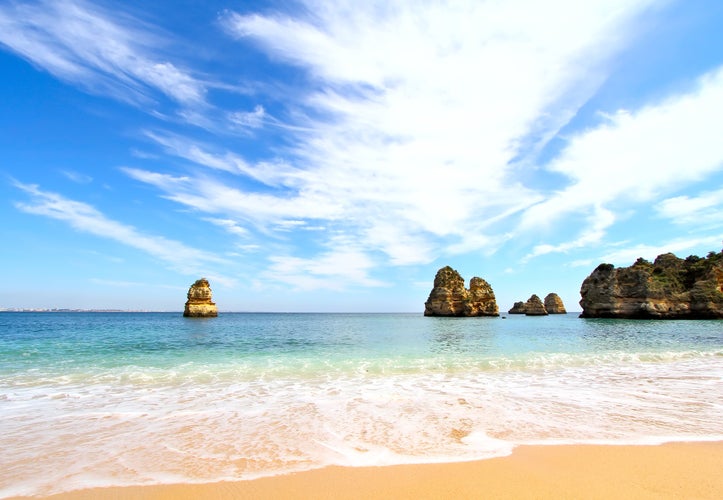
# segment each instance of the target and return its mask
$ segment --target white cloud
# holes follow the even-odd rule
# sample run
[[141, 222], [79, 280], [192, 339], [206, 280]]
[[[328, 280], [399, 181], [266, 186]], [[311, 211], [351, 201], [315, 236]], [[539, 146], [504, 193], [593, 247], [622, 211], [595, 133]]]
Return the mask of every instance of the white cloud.
[[163, 174], [130, 167], [121, 167], [120, 170], [136, 180], [156, 186], [162, 189], [170, 190], [180, 186], [186, 185], [191, 179], [187, 176], [175, 176], [167, 174]]
[[252, 112], [241, 112], [239, 111], [230, 113], [228, 118], [230, 122], [243, 128], [257, 129], [263, 126], [266, 115], [265, 109], [261, 105], [257, 105]]
[[588, 219], [588, 225], [579, 235], [576, 239], [556, 245], [546, 244], [541, 244], [534, 246], [531, 252], [522, 259], [524, 263], [535, 257], [552, 253], [563, 253], [600, 243], [603, 239], [608, 228], [614, 224], [616, 218], [613, 212], [597, 205]]
[[368, 287], [387, 286], [387, 283], [374, 278], [369, 274], [379, 265], [356, 239], [354, 235], [341, 231], [330, 235], [324, 243], [321, 251], [311, 257], [299, 257], [287, 254], [274, 254], [267, 257], [270, 264], [267, 270], [261, 275], [264, 279], [287, 284], [298, 290], [316, 290], [320, 289], [335, 290], [343, 290], [359, 286]]
[[235, 246], [237, 249], [245, 253], [251, 253], [260, 251], [262, 248], [260, 245], [256, 244], [240, 244]]
[[[167, 197], [201, 211], [249, 220], [260, 227], [282, 227], [290, 221], [314, 219], [314, 225], [344, 221], [345, 230], [355, 232], [358, 243], [369, 251], [383, 251], [393, 265], [428, 262], [442, 253], [483, 250], [492, 251], [508, 237], [495, 237], [492, 225], [503, 224], [542, 198], [519, 182], [512, 163], [525, 143], [547, 140], [580, 107], [605, 77], [605, 61], [625, 44], [630, 22], [650, 4], [649, 0], [577, 2], [559, 0], [542, 4], [528, 1], [439, 3], [435, 2], [307, 2], [305, 13], [297, 17], [225, 14], [225, 28], [243, 43], [255, 43], [275, 61], [295, 65], [312, 77], [308, 87], [295, 87], [287, 100], [289, 149], [282, 151], [289, 164], [246, 162], [240, 155], [155, 134], [151, 136], [170, 153], [207, 167], [246, 176], [277, 189], [255, 192], [252, 187], [229, 185], [201, 176], [184, 185], [159, 185]], [[268, 116], [262, 107], [239, 116], [246, 126], [257, 126]]]
[[93, 92], [108, 93], [122, 100], [137, 104], [148, 103], [154, 90], [184, 105], [204, 104], [206, 90], [204, 84], [182, 69], [157, 55], [162, 41], [138, 20], [116, 11], [109, 12], [82, 0], [42, 0], [28, 3], [8, 3], [0, 6], [0, 42], [18, 54], [59, 78], [73, 83]]
[[646, 259], [652, 261], [660, 254], [671, 252], [682, 258], [687, 257], [687, 252], [693, 251], [697, 249], [704, 249], [704, 257], [710, 251], [717, 251], [723, 243], [720, 236], [712, 237], [690, 238], [678, 238], [655, 245], [641, 244], [614, 251], [605, 255], [601, 258], [601, 262], [604, 262], [622, 266], [628, 266], [633, 264], [637, 258], [641, 257]]
[[[436, 2], [415, 0], [396, 2], [303, 2], [313, 15], [304, 19], [284, 16], [239, 15], [233, 13], [226, 18], [226, 27], [236, 36], [254, 39], [277, 57], [309, 70], [319, 78], [336, 83], [366, 83], [379, 88], [393, 82], [414, 80], [422, 72], [436, 83], [452, 70], [469, 77], [469, 56], [473, 54], [479, 69], [491, 69], [509, 74], [503, 75], [482, 71], [489, 83], [482, 90], [508, 82], [524, 85], [524, 81], [512, 82], [506, 77], [513, 73], [555, 78], [554, 72], [571, 69], [558, 64], [569, 58], [577, 58], [579, 49], [587, 49], [602, 39], [609, 43], [619, 42], [613, 31], [630, 13], [651, 2], [596, 1], [584, 4], [568, 0], [541, 3], [526, 0], [501, 2]], [[548, 62], [559, 63], [550, 68]]]
[[[546, 200], [529, 208], [524, 214], [520, 227], [522, 231], [552, 224], [564, 216], [590, 211], [589, 227], [574, 240], [554, 245], [541, 243], [524, 260], [553, 252], [562, 252], [598, 244], [617, 217], [616, 211], [629, 204], [650, 201], [665, 192], [671, 192], [721, 169], [723, 165], [723, 145], [718, 132], [723, 129], [723, 66], [699, 79], [694, 89], [633, 112], [622, 111], [607, 117], [605, 123], [571, 137], [567, 146], [548, 166], [548, 170], [564, 174], [573, 182], [569, 186], [553, 194]], [[700, 222], [721, 223], [720, 211], [714, 208], [720, 204], [720, 193], [710, 193], [694, 200], [683, 197], [671, 198], [658, 205], [658, 212], [677, 221], [692, 221], [692, 212], [700, 209]]]
[[299, 290], [311, 290], [322, 289], [341, 290], [354, 286], [365, 286], [370, 287], [385, 286], [384, 282], [371, 278], [368, 273], [376, 265], [364, 252], [354, 248], [338, 248], [320, 254], [312, 258], [302, 258], [291, 256], [273, 256], [269, 258], [271, 264], [264, 276], [268, 279], [288, 284]]
[[571, 137], [565, 149], [547, 166], [548, 170], [563, 174], [573, 181], [568, 187], [556, 193], [544, 202], [534, 206], [524, 215], [523, 226], [531, 227], [589, 207], [600, 206], [618, 201], [646, 202], [662, 193], [681, 188], [687, 183], [698, 181], [723, 167], [723, 142], [718, 131], [723, 129], [723, 66], [699, 79], [694, 89], [684, 94], [675, 95], [660, 103], [652, 104], [634, 112], [622, 111], [608, 117], [606, 122], [595, 128], [584, 131]]
[[660, 202], [655, 208], [661, 216], [669, 219], [676, 224], [690, 226], [699, 226], [718, 227], [723, 225], [723, 189], [704, 192], [697, 196], [692, 197], [686, 196], [680, 196], [666, 199]]
[[193, 178], [179, 177], [132, 168], [122, 168], [124, 172], [135, 179], [153, 185], [166, 192], [165, 197], [202, 213], [222, 214], [254, 224], [261, 230], [265, 230], [274, 225], [282, 227], [291, 220], [312, 219], [337, 220], [341, 214], [341, 204], [333, 205], [330, 200], [319, 200], [309, 193], [305, 192], [285, 197], [272, 194], [249, 192], [230, 186], [222, 181], [204, 177]]
[[213, 224], [217, 226], [221, 227], [231, 234], [238, 236], [247, 237], [249, 234], [248, 230], [238, 225], [236, 221], [230, 219], [208, 218], [204, 218], [204, 220]]
[[261, 162], [251, 165], [240, 156], [229, 151], [221, 153], [210, 152], [207, 146], [200, 144], [189, 138], [167, 133], [165, 134], [147, 131], [144, 135], [163, 147], [166, 153], [208, 168], [244, 176], [269, 186], [293, 186], [298, 184], [297, 178], [302, 174], [284, 162]]
[[15, 182], [16, 187], [30, 195], [31, 201], [27, 203], [15, 203], [16, 208], [30, 214], [41, 215], [66, 222], [74, 229], [118, 242], [142, 251], [158, 259], [187, 274], [197, 274], [204, 270], [196, 263], [201, 262], [206, 263], [223, 264], [224, 260], [210, 253], [187, 246], [179, 242], [159, 236], [144, 234], [133, 227], [108, 218], [91, 205], [66, 198], [58, 194], [41, 190], [36, 186]]
[[[468, 1], [406, 0], [395, 2], [302, 0], [297, 12], [242, 15], [224, 12], [223, 27], [238, 40], [238, 51], [258, 48], [269, 57], [261, 82], [246, 82], [248, 75], [238, 73], [239, 87], [223, 84], [218, 76], [194, 72], [189, 58], [167, 56], [174, 47], [159, 28], [81, 0], [40, 1], [0, 4], [0, 43], [55, 76], [92, 92], [109, 94], [138, 106], [164, 96], [181, 105], [175, 110], [149, 109], [147, 118], [164, 120], [168, 132], [147, 124], [145, 135], [161, 153], [135, 151], [151, 169], [122, 168], [129, 177], [157, 188], [162, 196], [193, 210], [208, 222], [240, 237], [263, 231], [288, 245], [282, 252], [232, 239], [235, 250], [272, 252], [266, 277], [302, 288], [337, 288], [345, 284], [377, 286], [372, 270], [381, 265], [426, 264], [443, 255], [490, 254], [519, 235], [524, 246], [526, 233], [561, 221], [575, 236], [534, 246], [525, 259], [554, 252], [571, 253], [582, 248], [604, 244], [605, 235], [631, 205], [653, 202], [720, 169], [723, 156], [723, 69], [709, 73], [690, 91], [638, 109], [607, 114], [603, 124], [574, 134], [546, 168], [569, 182], [550, 195], [527, 181], [523, 168], [534, 164], [535, 155], [585, 104], [609, 74], [611, 61], [640, 30], [640, 20], [658, 3], [654, 0], [549, 0]], [[31, 186], [23, 187], [35, 200], [18, 208], [62, 220], [81, 230], [127, 243], [173, 264], [174, 255], [197, 251], [109, 219], [92, 207]], [[712, 191], [696, 197], [676, 196], [657, 204], [659, 214], [681, 224], [698, 221], [719, 225], [720, 191]], [[206, 129], [195, 138], [188, 128], [173, 129], [179, 119]], [[231, 109], [211, 89], [236, 93]], [[332, 236], [342, 228], [346, 237], [343, 242]]]

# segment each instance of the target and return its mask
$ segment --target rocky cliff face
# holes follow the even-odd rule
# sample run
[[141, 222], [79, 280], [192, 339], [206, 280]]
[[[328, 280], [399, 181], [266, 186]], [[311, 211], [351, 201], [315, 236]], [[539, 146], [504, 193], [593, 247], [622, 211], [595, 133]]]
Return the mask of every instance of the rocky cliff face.
[[189, 289], [183, 315], [186, 317], [216, 317], [218, 313], [216, 305], [212, 300], [212, 292], [208, 281], [204, 277], [193, 283]]
[[483, 278], [473, 277], [470, 282], [470, 290], [466, 289], [464, 280], [457, 271], [447, 266], [438, 271], [435, 277], [434, 286], [425, 305], [424, 316], [498, 316], [499, 312], [494, 293], [491, 286]]
[[544, 306], [548, 314], [566, 314], [566, 310], [563, 302], [561, 298], [555, 293], [549, 293], [544, 300]]
[[533, 294], [527, 301], [525, 304], [525, 314], [531, 316], [543, 316], [548, 314], [542, 301], [536, 294]]
[[671, 253], [659, 255], [652, 264], [641, 257], [631, 267], [617, 268], [610, 264], [601, 264], [583, 282], [580, 293], [582, 297], [580, 304], [583, 309], [581, 317], [588, 318], [602, 317], [607, 318], [677, 318], [704, 319], [723, 318], [723, 252], [710, 252], [706, 258], [691, 256], [682, 260]]

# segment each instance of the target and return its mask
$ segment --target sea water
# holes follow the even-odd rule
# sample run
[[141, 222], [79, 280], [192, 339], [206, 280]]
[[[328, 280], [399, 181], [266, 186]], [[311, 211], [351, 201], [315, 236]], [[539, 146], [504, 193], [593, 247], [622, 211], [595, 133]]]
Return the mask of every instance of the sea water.
[[0, 313], [0, 496], [46, 494], [86, 487], [248, 479], [333, 465], [356, 466], [472, 460], [509, 454], [516, 445], [581, 443], [648, 444], [670, 441], [723, 440], [723, 321], [641, 321], [579, 319], [573, 314], [543, 317], [471, 318], [427, 318], [419, 314], [225, 314], [213, 319], [192, 319], [169, 313]]

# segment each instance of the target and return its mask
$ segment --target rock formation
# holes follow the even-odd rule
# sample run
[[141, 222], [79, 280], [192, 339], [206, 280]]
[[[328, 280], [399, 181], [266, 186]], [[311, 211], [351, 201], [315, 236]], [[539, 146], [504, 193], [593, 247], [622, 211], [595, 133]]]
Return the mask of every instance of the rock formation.
[[519, 301], [514, 303], [512, 309], [508, 310], [508, 314], [525, 314], [525, 302]]
[[533, 294], [527, 301], [525, 304], [525, 315], [532, 316], [543, 316], [548, 314], [542, 301], [536, 294]]
[[464, 280], [457, 271], [448, 266], [439, 269], [435, 277], [434, 286], [425, 305], [424, 316], [499, 316], [499, 311], [492, 287], [483, 279], [474, 276], [470, 282], [470, 289], [466, 290]]
[[659, 255], [652, 264], [641, 257], [630, 267], [616, 268], [610, 264], [601, 264], [582, 282], [580, 305], [584, 308], [580, 318], [641, 318], [706, 319], [723, 318], [723, 252], [710, 252], [706, 258], [691, 256], [683, 260], [670, 253]]
[[534, 316], [541, 316], [551, 314], [566, 314], [566, 310], [561, 298], [555, 293], [550, 293], [545, 298], [544, 303], [535, 293], [525, 302], [520, 301], [514, 303], [513, 307], [508, 312], [508, 314], [524, 314]]
[[544, 300], [544, 306], [548, 314], [567, 314], [564, 304], [561, 298], [555, 293], [549, 293]]
[[183, 317], [216, 317], [218, 313], [216, 305], [212, 300], [212, 293], [209, 283], [205, 278], [201, 278], [192, 284], [187, 295], [188, 300], [185, 305]]

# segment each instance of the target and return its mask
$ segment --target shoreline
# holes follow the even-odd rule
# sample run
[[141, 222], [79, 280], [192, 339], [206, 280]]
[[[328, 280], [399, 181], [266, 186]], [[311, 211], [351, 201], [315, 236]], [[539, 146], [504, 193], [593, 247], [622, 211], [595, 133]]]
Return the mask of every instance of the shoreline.
[[[91, 488], [41, 497], [51, 500], [130, 499], [162, 500], [171, 499], [195, 499], [270, 498], [287, 499], [314, 498], [318, 499], [407, 498], [538, 498], [719, 498], [723, 496], [723, 475], [719, 474], [723, 460], [723, 441], [669, 442], [657, 445], [524, 445], [515, 448], [509, 456], [466, 462], [360, 467], [333, 466], [302, 472], [256, 479], [210, 483]], [[16, 500], [35, 497], [10, 497]]]

